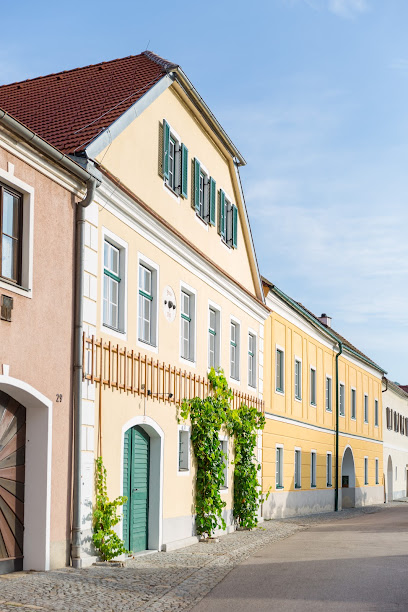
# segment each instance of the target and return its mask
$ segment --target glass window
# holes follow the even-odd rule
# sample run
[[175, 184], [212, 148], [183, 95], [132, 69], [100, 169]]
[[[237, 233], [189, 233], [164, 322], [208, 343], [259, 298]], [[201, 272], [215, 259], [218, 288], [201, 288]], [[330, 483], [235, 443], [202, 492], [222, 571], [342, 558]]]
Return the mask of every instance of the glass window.
[[277, 447], [276, 450], [276, 488], [283, 488], [283, 448], [281, 447]]
[[205, 218], [206, 210], [206, 175], [201, 171], [200, 170], [199, 185], [199, 211], [197, 211], [200, 217], [203, 219]]
[[121, 279], [119, 275], [120, 267], [120, 250], [105, 239], [104, 244], [104, 264], [103, 299], [103, 323], [108, 326], [118, 330], [119, 327], [119, 292]]
[[209, 368], [217, 368], [219, 364], [218, 365], [217, 350], [217, 343], [218, 339], [217, 334], [217, 311], [210, 307], [209, 310], [209, 319], [208, 342], [208, 349], [209, 353], [208, 358], [208, 362]]
[[378, 405], [378, 401], [379, 400], [375, 399], [374, 406], [374, 423], [377, 428], [379, 423]]
[[345, 388], [344, 384], [340, 383], [339, 388], [339, 410], [340, 416], [345, 416]]
[[332, 410], [332, 381], [330, 377], [326, 377], [326, 400], [325, 407], [326, 405], [326, 410], [331, 412]]
[[21, 284], [21, 260], [22, 238], [22, 197], [10, 192], [1, 185], [0, 194], [1, 198], [0, 231], [1, 236], [0, 247], [1, 256], [0, 261], [1, 265], [0, 274], [3, 277], [16, 283]]
[[230, 365], [231, 377], [239, 381], [239, 326], [236, 322], [231, 322], [230, 327]]
[[294, 484], [295, 488], [301, 488], [301, 451], [299, 450], [295, 450], [295, 471]]
[[256, 387], [256, 357], [255, 353], [256, 349], [256, 338], [253, 334], [249, 333], [248, 338], [248, 385], [253, 386], [251, 387]]
[[356, 390], [352, 388], [351, 391], [351, 417], [352, 419], [356, 419]]
[[379, 461], [377, 457], [375, 460], [375, 484], [379, 485]]
[[193, 361], [194, 359], [193, 332], [193, 297], [184, 291], [182, 291], [181, 294], [181, 356], [185, 359]]
[[310, 373], [310, 401], [311, 405], [316, 406], [316, 370], [313, 368], [311, 368]]
[[332, 455], [331, 453], [327, 453], [326, 458], [326, 469], [327, 487], [331, 487], [332, 485]]
[[316, 452], [312, 450], [311, 455], [311, 487], [316, 487]]
[[178, 467], [178, 471], [189, 471], [189, 430], [179, 430], [179, 444]]
[[171, 189], [175, 190], [176, 186], [176, 142], [174, 138], [170, 135], [169, 146], [169, 177], [167, 183]]
[[368, 485], [368, 459], [366, 456], [364, 459], [364, 484], [367, 485]]
[[228, 488], [228, 440], [220, 440], [220, 448], [223, 453], [224, 453], [224, 457], [223, 462], [224, 460], [223, 474], [224, 478], [223, 479], [223, 484], [221, 487], [222, 491]]
[[154, 345], [153, 313], [153, 306], [154, 298], [153, 294], [152, 271], [143, 264], [139, 264], [139, 307], [138, 330], [138, 334], [139, 340]]
[[368, 423], [368, 395], [364, 395], [364, 422], [367, 423]]
[[301, 361], [296, 359], [295, 360], [295, 398], [300, 400], [302, 395], [301, 392]]
[[284, 353], [281, 349], [276, 349], [276, 390], [282, 392], [284, 391]]

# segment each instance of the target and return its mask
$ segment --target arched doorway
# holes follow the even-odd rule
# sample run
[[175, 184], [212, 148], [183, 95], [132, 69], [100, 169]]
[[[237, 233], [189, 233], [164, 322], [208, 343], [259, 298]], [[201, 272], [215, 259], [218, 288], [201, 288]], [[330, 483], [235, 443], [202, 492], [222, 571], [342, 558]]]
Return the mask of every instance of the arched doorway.
[[26, 428], [26, 408], [4, 392], [0, 391], [0, 574], [16, 571], [22, 571], [23, 565], [24, 502], [25, 458]]
[[347, 446], [343, 455], [341, 475], [342, 493], [342, 508], [351, 508], [355, 507], [355, 470], [354, 459], [351, 447]]
[[162, 538], [162, 489], [163, 467], [163, 446], [164, 434], [160, 427], [149, 417], [136, 417], [123, 426], [122, 483], [123, 494], [129, 499], [123, 508], [123, 539], [127, 548], [133, 552], [137, 552], [148, 549], [153, 550], [161, 550]]
[[387, 501], [389, 502], [393, 500], [393, 465], [392, 461], [391, 456], [388, 457], [387, 468]]
[[[0, 375], [0, 392], [3, 404], [7, 402], [7, 415], [1, 406], [0, 413], [11, 421], [10, 414], [17, 405], [14, 422], [9, 425], [12, 429], [6, 428], [4, 448], [10, 449], [14, 443], [17, 449], [9, 455], [9, 472], [2, 472], [2, 478], [12, 482], [2, 484], [15, 489], [15, 502], [3, 492], [2, 496], [9, 507], [14, 503], [15, 515], [24, 526], [22, 538], [23, 569], [42, 571], [50, 569], [50, 530], [51, 482], [52, 422], [52, 402], [34, 388], [23, 381], [6, 375]], [[22, 446], [23, 432], [21, 423], [23, 411], [25, 414], [25, 447]], [[12, 479], [5, 476], [12, 474], [11, 467], [14, 467], [16, 479], [14, 485]], [[23, 454], [25, 458], [24, 477], [21, 463]], [[18, 436], [9, 436], [14, 428], [18, 431]], [[11, 567], [8, 571], [13, 571], [18, 568]], [[23, 512], [21, 506], [22, 500], [23, 496]], [[10, 513], [9, 520], [13, 521]], [[15, 529], [19, 528], [16, 522]], [[22, 494], [22, 483], [24, 490]], [[8, 538], [10, 543], [10, 532]], [[15, 466], [10, 465], [14, 462]]]

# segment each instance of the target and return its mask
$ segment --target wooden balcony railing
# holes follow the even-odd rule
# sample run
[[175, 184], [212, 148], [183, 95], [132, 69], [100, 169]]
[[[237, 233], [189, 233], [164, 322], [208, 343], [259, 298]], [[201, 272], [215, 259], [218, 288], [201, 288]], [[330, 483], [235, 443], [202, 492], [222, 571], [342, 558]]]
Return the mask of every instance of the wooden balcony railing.
[[[103, 384], [103, 388], [111, 388], [136, 395], [148, 397], [154, 400], [161, 401], [180, 406], [184, 400], [196, 397], [204, 398], [211, 394], [210, 384], [207, 377], [197, 375], [164, 363], [133, 350], [129, 350], [111, 342], [106, 342], [93, 336], [89, 338], [83, 333], [83, 379], [99, 385]], [[264, 404], [261, 399], [241, 391], [233, 390], [232, 408], [238, 407], [243, 403], [263, 412]]]

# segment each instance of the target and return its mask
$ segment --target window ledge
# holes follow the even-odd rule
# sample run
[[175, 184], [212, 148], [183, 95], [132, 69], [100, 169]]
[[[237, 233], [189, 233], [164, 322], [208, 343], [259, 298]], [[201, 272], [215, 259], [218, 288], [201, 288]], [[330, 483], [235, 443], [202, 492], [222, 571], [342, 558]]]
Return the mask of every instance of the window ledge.
[[278, 485], [276, 487], [277, 490], [280, 490], [284, 489], [284, 486]]
[[0, 277], [0, 288], [4, 289], [11, 292], [21, 295], [28, 298], [32, 298], [32, 291], [30, 288], [24, 287], [15, 283], [4, 278]]
[[317, 404], [312, 402], [310, 402], [310, 406], [316, 408], [317, 406]]
[[332, 409], [330, 409], [326, 408], [325, 411], [329, 413], [332, 413]]
[[317, 488], [317, 485], [313, 484], [311, 484], [311, 488]]
[[297, 490], [301, 489], [302, 488], [301, 485], [296, 485], [293, 487]]
[[339, 416], [343, 418], [345, 418], [345, 414], [343, 414], [339, 413]]
[[300, 397], [295, 396], [294, 400], [295, 398], [295, 402], [296, 401], [300, 403], [302, 402], [302, 398]]
[[327, 484], [326, 487], [328, 488], [332, 488], [333, 485], [331, 484]]
[[275, 389], [275, 393], [279, 394], [280, 395], [284, 396], [284, 394], [285, 394], [283, 390], [277, 389]]

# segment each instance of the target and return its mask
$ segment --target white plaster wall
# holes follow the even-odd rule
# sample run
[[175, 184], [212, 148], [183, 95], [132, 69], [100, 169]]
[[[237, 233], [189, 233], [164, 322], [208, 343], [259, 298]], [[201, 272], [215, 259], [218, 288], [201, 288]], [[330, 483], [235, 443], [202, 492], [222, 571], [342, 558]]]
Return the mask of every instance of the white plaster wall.
[[386, 408], [388, 407], [400, 414], [405, 418], [408, 417], [408, 396], [399, 392], [389, 385], [387, 390], [383, 394], [383, 464], [385, 488], [388, 501], [388, 461], [390, 456], [392, 461], [392, 481], [393, 499], [396, 499], [407, 496], [407, 478], [408, 456], [408, 436], [395, 431], [387, 429], [386, 418]]

